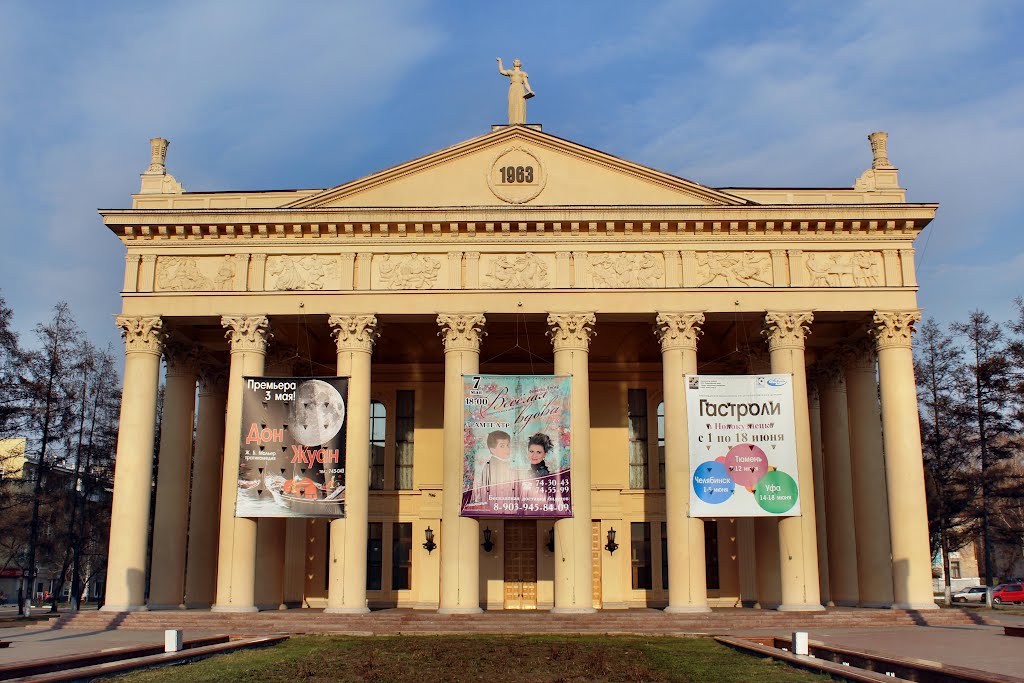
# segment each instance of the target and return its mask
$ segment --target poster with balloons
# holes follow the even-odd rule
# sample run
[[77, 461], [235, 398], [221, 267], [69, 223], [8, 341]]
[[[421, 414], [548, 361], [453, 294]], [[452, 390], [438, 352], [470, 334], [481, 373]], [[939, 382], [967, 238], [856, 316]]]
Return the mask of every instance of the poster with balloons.
[[319, 517], [336, 518], [345, 516], [345, 461], [347, 377], [244, 377], [240, 455], [235, 513], [237, 517]]
[[761, 375], [686, 375], [686, 403], [690, 458], [690, 517], [775, 517], [800, 515], [792, 376], [788, 374]]

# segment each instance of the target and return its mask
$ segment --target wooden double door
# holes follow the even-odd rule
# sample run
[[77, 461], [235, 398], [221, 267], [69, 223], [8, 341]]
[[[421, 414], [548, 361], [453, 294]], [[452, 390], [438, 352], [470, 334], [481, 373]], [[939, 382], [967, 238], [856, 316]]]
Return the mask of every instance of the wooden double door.
[[537, 520], [504, 520], [504, 608], [522, 610], [537, 609]]

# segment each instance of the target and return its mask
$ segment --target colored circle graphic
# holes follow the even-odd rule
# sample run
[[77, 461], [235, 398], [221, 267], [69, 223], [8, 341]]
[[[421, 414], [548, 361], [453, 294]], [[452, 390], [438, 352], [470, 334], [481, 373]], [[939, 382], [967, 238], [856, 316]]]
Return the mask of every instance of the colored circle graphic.
[[724, 459], [724, 463], [731, 479], [737, 484], [746, 488], [753, 488], [769, 470], [768, 458], [762, 449], [755, 445], [749, 444], [740, 444], [730, 449]]
[[718, 504], [726, 501], [733, 495], [735, 488], [735, 483], [730, 477], [725, 465], [718, 461], [709, 461], [697, 466], [693, 476], [693, 489], [699, 499], [710, 504]]
[[762, 479], [758, 482], [755, 488], [755, 498], [759, 506], [767, 512], [773, 514], [782, 514], [789, 511], [796, 504], [798, 497], [798, 488], [794, 479], [786, 473], [778, 470], [773, 470], [766, 473]]

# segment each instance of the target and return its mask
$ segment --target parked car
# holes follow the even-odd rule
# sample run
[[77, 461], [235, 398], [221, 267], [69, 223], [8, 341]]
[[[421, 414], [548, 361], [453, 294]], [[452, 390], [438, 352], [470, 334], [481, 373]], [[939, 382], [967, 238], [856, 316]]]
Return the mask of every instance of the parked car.
[[993, 604], [997, 605], [1007, 603], [1024, 603], [1024, 584], [1020, 583], [1006, 583], [996, 587], [993, 591]]
[[955, 593], [952, 597], [953, 602], [965, 603], [970, 602], [984, 603], [987, 588], [984, 586], [975, 586], [971, 587], [967, 587]]

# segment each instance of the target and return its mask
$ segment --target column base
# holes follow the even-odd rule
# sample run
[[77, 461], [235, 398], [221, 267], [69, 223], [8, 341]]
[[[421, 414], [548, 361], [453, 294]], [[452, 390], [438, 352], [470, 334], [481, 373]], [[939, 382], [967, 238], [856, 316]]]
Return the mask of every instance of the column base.
[[214, 605], [210, 608], [213, 613], [238, 613], [259, 612], [258, 608], [254, 605], [248, 606], [218, 605]]
[[860, 602], [857, 606], [861, 608], [882, 609], [891, 609], [893, 606], [891, 602]]
[[824, 606], [816, 604], [791, 604], [793, 605], [780, 604], [774, 609], [781, 612], [815, 612], [826, 611]]
[[598, 612], [594, 607], [555, 607], [550, 610], [550, 613], [557, 614], [590, 614]]
[[106, 612], [135, 612], [148, 611], [148, 607], [145, 605], [116, 605], [104, 604], [99, 611]]
[[147, 606], [148, 610], [153, 611], [163, 611], [184, 610], [185, 606], [182, 604], [173, 605], [167, 604], [148, 604]]
[[324, 609], [323, 613], [328, 614], [365, 614], [370, 613], [370, 609], [366, 607], [328, 607]]
[[706, 606], [677, 606], [669, 605], [662, 610], [666, 613], [709, 613], [712, 611], [710, 607]]
[[939, 606], [935, 602], [927, 603], [894, 603], [891, 606], [892, 609], [898, 609], [914, 611], [933, 610], [939, 609]]
[[483, 610], [478, 607], [445, 607], [443, 608], [437, 608], [437, 614], [482, 614]]

